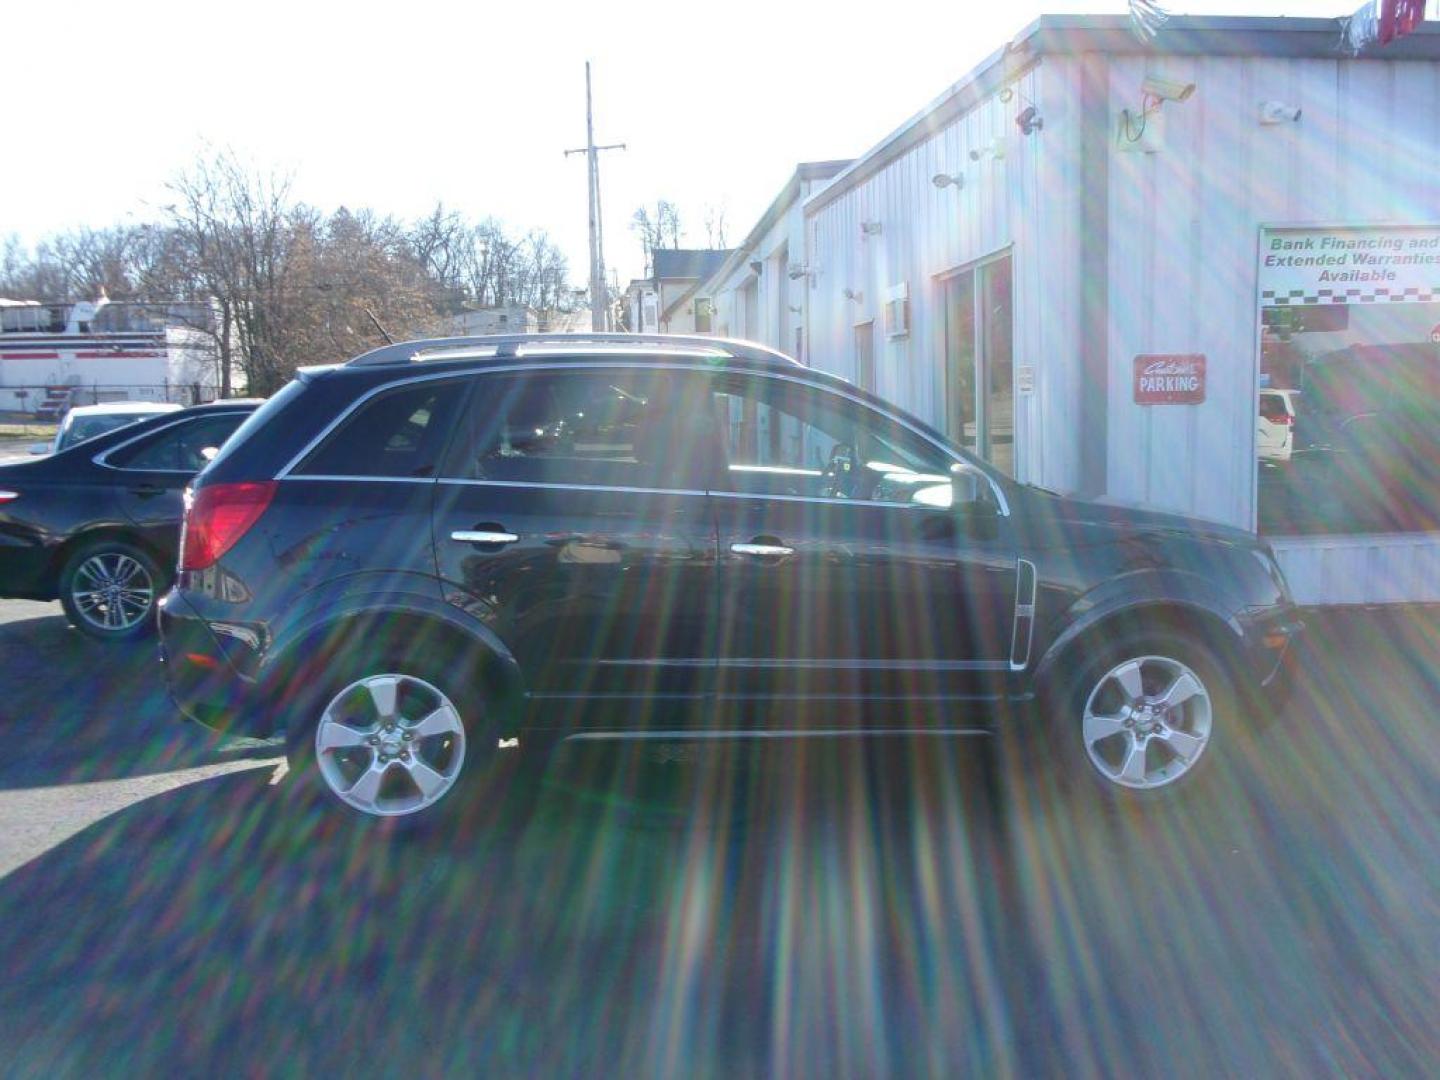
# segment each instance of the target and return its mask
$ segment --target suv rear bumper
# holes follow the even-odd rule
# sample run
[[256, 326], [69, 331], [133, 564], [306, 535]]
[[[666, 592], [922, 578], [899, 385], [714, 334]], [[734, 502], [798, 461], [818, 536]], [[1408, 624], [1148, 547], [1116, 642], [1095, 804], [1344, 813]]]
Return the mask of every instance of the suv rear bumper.
[[210, 626], [178, 590], [171, 590], [159, 603], [160, 657], [170, 695], [178, 708], [189, 719], [214, 730], [265, 738], [275, 733], [275, 721], [269, 711], [256, 707], [254, 682], [238, 670]]

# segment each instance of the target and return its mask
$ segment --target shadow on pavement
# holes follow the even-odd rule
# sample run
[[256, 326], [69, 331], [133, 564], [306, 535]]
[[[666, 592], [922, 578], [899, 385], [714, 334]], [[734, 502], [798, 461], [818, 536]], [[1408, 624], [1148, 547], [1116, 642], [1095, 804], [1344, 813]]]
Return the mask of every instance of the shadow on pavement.
[[56, 614], [0, 623], [0, 670], [5, 674], [0, 696], [0, 736], [7, 751], [0, 759], [0, 790], [114, 779], [160, 773], [243, 756], [273, 756], [275, 750], [237, 744], [183, 721], [167, 696], [154, 638], [115, 644], [94, 642], [69, 626], [54, 604]]
[[173, 791], [122, 811], [0, 881], [0, 1044], [18, 1074], [346, 1072], [436, 1075], [842, 1074], [1252, 1074], [1271, 1070], [1413, 1072], [1437, 1047], [1425, 1021], [1434, 989], [1425, 912], [1398, 926], [1395, 898], [1366, 891], [1364, 858], [1333, 836], [1318, 844], [1309, 801], [1254, 786], [1248, 759], [1237, 764], [1218, 805], [1132, 815], [1084, 815], [1031, 798], [997, 811], [984, 779], [989, 757], [969, 744], [918, 743], [725, 748], [690, 761], [658, 763], [629, 751], [560, 755], [533, 799], [476, 799], [447, 833], [407, 839], [318, 816], [287, 784], [268, 786], [265, 772], [238, 773]]

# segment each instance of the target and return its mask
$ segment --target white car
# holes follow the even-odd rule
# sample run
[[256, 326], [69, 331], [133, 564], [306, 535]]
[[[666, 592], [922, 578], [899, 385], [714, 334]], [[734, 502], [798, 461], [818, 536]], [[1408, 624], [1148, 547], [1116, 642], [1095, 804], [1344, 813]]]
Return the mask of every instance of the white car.
[[72, 408], [66, 415], [51, 442], [34, 444], [30, 448], [31, 454], [45, 454], [54, 453], [105, 433], [158, 414], [177, 411], [182, 407], [177, 404], [133, 401], [119, 401]]
[[1300, 391], [1289, 389], [1261, 389], [1259, 397], [1257, 440], [1258, 458], [1263, 461], [1290, 462], [1294, 449], [1294, 436]]

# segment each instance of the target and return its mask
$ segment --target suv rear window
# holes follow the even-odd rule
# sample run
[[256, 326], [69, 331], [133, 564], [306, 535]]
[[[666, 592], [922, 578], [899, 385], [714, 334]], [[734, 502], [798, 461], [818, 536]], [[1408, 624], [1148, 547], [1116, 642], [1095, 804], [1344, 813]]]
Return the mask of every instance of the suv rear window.
[[1262, 395], [1260, 399], [1260, 415], [1268, 420], [1275, 421], [1281, 420], [1289, 414], [1284, 398], [1279, 395]]
[[294, 474], [357, 477], [432, 477], [448, 433], [457, 398], [462, 397], [463, 382], [459, 380], [426, 381], [382, 393], [365, 403], [300, 464]]

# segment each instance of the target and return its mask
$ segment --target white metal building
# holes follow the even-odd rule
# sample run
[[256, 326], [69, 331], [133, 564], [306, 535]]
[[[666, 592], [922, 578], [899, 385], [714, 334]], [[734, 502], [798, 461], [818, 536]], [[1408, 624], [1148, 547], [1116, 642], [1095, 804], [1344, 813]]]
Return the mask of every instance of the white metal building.
[[[1058, 490], [1185, 513], [1267, 533], [1303, 603], [1440, 600], [1440, 139], [1440, 32], [1432, 26], [1355, 58], [1343, 50], [1338, 19], [1173, 18], [1151, 43], [1139, 41], [1123, 17], [1043, 17], [790, 212], [784, 257], [736, 255], [697, 291], [734, 311], [716, 327], [795, 351], [785, 313], [804, 318], [808, 362], [846, 376], [913, 410], [1019, 479]], [[1283, 461], [1257, 459], [1257, 400], [1262, 386], [1299, 390], [1294, 455]], [[733, 295], [736, 268], [753, 270], [759, 317]]]
[[804, 306], [807, 290], [803, 267], [805, 245], [803, 203], [851, 163], [843, 160], [801, 164], [751, 231], [708, 278], [697, 282], [674, 302], [674, 308], [700, 312], [701, 325], [708, 319], [713, 333], [769, 343], [800, 360], [805, 358]]
[[212, 336], [205, 329], [213, 315], [210, 304], [111, 302], [102, 297], [100, 301], [59, 304], [8, 301], [0, 305], [0, 409], [30, 411], [49, 405], [51, 411], [62, 411], [70, 405], [122, 400], [174, 401], [186, 404], [213, 399], [218, 394], [219, 366]]

